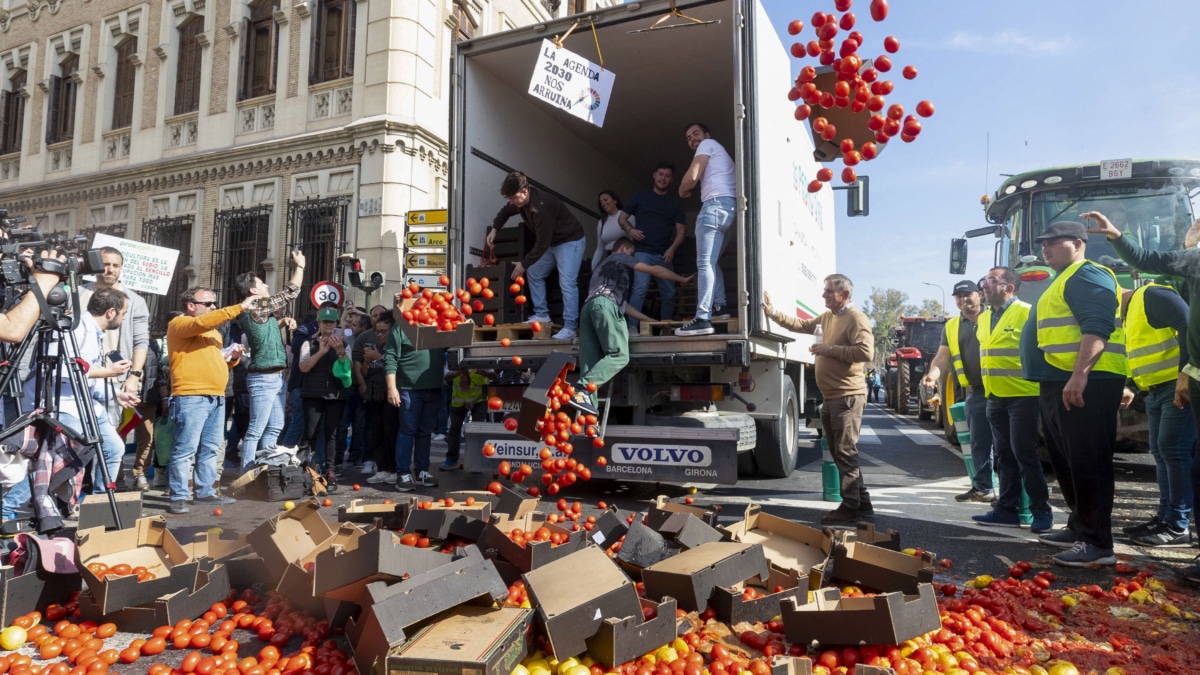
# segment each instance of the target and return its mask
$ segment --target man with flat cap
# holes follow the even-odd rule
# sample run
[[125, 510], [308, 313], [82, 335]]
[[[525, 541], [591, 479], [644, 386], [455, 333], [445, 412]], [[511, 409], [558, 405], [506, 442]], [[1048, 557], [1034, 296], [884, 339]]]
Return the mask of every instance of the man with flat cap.
[[980, 288], [974, 281], [964, 280], [953, 285], [953, 297], [960, 311], [960, 316], [950, 319], [945, 325], [938, 351], [931, 363], [923, 382], [925, 387], [932, 390], [938, 387], [941, 375], [948, 367], [953, 369], [957, 383], [967, 394], [965, 403], [971, 440], [969, 451], [975, 464], [975, 473], [971, 480], [971, 488], [954, 498], [961, 502], [994, 502], [993, 491], [992, 435], [987, 416], [987, 401], [980, 366], [980, 346], [977, 337], [978, 318], [983, 308]]
[[1111, 520], [1114, 497], [1113, 457], [1119, 408], [1128, 403], [1123, 401], [1124, 384], [1129, 371], [1125, 350], [1125, 335], [1120, 318], [1119, 286], [1112, 270], [1086, 259], [1087, 227], [1081, 222], [1061, 221], [1052, 224], [1033, 241], [1041, 246], [1044, 262], [1058, 274], [1033, 307], [1021, 336], [1020, 353], [1025, 379], [1040, 382], [1040, 406], [1050, 458], [1064, 498], [1071, 510], [1066, 528], [1039, 535], [1043, 543], [1067, 549], [1051, 558], [1055, 563], [1075, 567], [1115, 564]]

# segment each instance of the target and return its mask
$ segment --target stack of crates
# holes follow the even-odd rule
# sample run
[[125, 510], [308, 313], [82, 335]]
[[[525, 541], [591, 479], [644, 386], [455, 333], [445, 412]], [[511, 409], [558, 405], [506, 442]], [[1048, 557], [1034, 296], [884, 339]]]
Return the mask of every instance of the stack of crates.
[[[466, 277], [478, 280], [489, 279], [489, 286], [495, 294], [491, 299], [477, 298], [483, 301], [483, 314], [492, 314], [497, 325], [521, 323], [533, 316], [533, 300], [527, 283], [522, 292], [528, 301], [523, 305], [518, 305], [509, 289], [512, 283], [512, 273], [515, 266], [534, 247], [535, 235], [530, 228], [522, 224], [515, 227], [507, 227], [498, 232], [494, 241], [494, 252], [499, 264], [489, 267], [467, 266]], [[546, 279], [546, 290], [549, 313], [556, 323], [561, 321], [563, 314], [563, 301], [557, 271], [553, 271]], [[585, 259], [581, 265], [578, 281], [581, 304], [587, 291], [590, 274], [590, 260]], [[476, 322], [482, 324], [482, 316]]]

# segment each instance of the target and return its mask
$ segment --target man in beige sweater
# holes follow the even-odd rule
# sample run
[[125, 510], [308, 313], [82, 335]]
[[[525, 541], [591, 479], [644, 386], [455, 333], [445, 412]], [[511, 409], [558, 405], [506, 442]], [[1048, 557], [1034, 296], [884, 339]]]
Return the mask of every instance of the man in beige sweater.
[[867, 316], [850, 302], [854, 285], [848, 277], [837, 273], [824, 278], [823, 298], [828, 311], [813, 319], [800, 320], [775, 311], [768, 294], [764, 292], [763, 308], [769, 318], [789, 330], [812, 335], [819, 326], [823, 337], [809, 349], [816, 356], [815, 368], [816, 381], [824, 399], [821, 411], [822, 426], [834, 460], [840, 472], [842, 502], [839, 507], [822, 518], [822, 524], [849, 524], [874, 513], [868, 492], [864, 485], [859, 467], [857, 443], [867, 395], [863, 369], [874, 353], [873, 333]]

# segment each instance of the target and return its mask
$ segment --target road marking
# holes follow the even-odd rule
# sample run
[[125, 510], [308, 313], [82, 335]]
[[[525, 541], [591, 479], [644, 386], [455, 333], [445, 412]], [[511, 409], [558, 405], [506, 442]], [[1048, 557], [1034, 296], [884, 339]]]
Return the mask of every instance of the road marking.
[[882, 441], [875, 429], [870, 426], [864, 425], [860, 430], [859, 444], [882, 444]]
[[909, 429], [898, 429], [899, 433], [905, 436], [916, 445], [927, 446], [935, 446], [944, 444], [944, 441], [926, 429], [915, 428]]

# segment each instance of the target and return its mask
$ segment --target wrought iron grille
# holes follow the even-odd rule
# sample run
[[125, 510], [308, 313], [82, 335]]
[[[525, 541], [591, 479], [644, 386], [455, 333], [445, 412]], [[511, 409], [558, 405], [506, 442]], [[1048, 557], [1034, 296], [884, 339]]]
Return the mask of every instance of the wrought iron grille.
[[101, 224], [95, 225], [81, 229], [79, 235], [87, 238], [89, 245], [92, 245], [96, 234], [101, 233], [120, 238], [125, 238], [127, 233], [128, 227], [128, 223], [117, 223], [115, 224]]
[[143, 219], [142, 238], [146, 243], [180, 251], [167, 295], [146, 294], [147, 303], [149, 310], [149, 330], [154, 337], [164, 335], [172, 311], [179, 309], [179, 296], [186, 290], [188, 281], [185, 269], [192, 264], [191, 255], [191, 246], [195, 216], [190, 214], [171, 217], [163, 217], [152, 219]]
[[[350, 199], [347, 195], [326, 198], [314, 198], [298, 201], [288, 201], [287, 238], [289, 250], [300, 249], [306, 258], [306, 270], [298, 302], [300, 307], [307, 307], [312, 286], [321, 281], [342, 282], [344, 264], [338, 259], [347, 248], [347, 209]], [[304, 311], [297, 315], [295, 306], [292, 315], [302, 318]]]
[[235, 296], [234, 283], [236, 276], [244, 272], [253, 272], [261, 277], [265, 275], [262, 265], [268, 254], [270, 223], [272, 208], [271, 204], [251, 207], [217, 210], [214, 215], [214, 246], [212, 256], [212, 285], [219, 303], [226, 307], [239, 301]]

